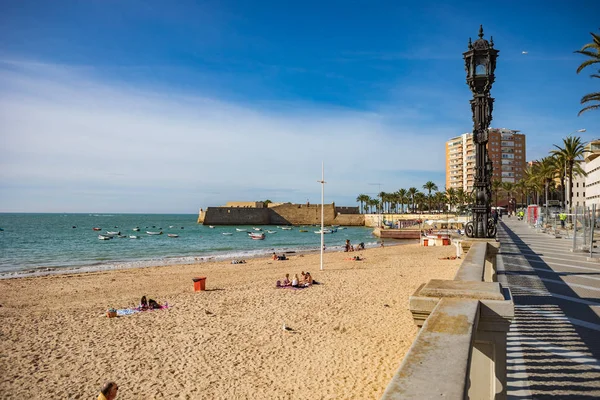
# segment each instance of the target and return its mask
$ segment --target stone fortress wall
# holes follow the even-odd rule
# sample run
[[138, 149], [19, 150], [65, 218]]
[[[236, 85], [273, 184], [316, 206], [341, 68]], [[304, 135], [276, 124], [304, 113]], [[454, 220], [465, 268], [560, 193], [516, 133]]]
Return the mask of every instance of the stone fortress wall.
[[[321, 204], [301, 204], [285, 203], [269, 204], [266, 209], [261, 202], [228, 202], [226, 207], [209, 207], [205, 210], [200, 210], [198, 222], [207, 225], [317, 225], [321, 223]], [[324, 225], [365, 226], [364, 215], [358, 214], [358, 207], [336, 207], [334, 203], [324, 205]], [[254, 204], [261, 205], [253, 208]], [[341, 213], [338, 209], [346, 212]]]

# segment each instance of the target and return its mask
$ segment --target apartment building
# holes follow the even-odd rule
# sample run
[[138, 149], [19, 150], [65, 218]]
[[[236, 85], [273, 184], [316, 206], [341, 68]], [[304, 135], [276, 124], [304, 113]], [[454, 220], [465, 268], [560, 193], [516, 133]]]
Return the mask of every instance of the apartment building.
[[[587, 175], [585, 178], [585, 204], [580, 204], [590, 207], [595, 204], [598, 209], [600, 202], [600, 139], [598, 140], [594, 140], [586, 144], [584, 151], [585, 171]], [[577, 200], [573, 197], [573, 205], [577, 205]], [[574, 187], [579, 180], [574, 177]], [[573, 188], [573, 194], [577, 193], [577, 187]]]
[[[489, 157], [493, 164], [493, 175], [492, 180], [515, 183], [522, 179], [526, 165], [526, 148], [525, 135], [516, 130], [501, 128], [490, 128], [487, 147]], [[475, 164], [475, 146], [472, 133], [466, 133], [446, 141], [446, 188], [462, 188], [468, 192], [473, 189], [475, 174], [474, 170]]]

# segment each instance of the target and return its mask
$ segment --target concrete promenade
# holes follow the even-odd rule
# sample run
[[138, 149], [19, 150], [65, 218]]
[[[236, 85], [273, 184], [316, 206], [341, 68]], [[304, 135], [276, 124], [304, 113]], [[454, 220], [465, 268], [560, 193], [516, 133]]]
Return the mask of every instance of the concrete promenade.
[[515, 305], [515, 317], [508, 335], [507, 358], [507, 386], [509, 399], [600, 399], [600, 261], [586, 261], [589, 254], [570, 252], [572, 241], [565, 239], [558, 239], [543, 233], [537, 233], [524, 222], [505, 217], [498, 227], [498, 238], [501, 243], [498, 265], [498, 280], [511, 289]]

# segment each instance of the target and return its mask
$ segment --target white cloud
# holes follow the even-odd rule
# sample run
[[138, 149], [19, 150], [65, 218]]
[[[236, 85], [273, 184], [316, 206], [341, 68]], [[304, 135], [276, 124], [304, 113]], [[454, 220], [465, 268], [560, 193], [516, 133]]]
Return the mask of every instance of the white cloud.
[[320, 198], [321, 159], [326, 162], [327, 200], [350, 206], [358, 193], [374, 190], [368, 182], [383, 182], [382, 190], [390, 191], [409, 186], [421, 186], [427, 179], [414, 182], [403, 170], [430, 171], [432, 178], [442, 176], [444, 167], [444, 141], [455, 133], [448, 129], [423, 133], [411, 116], [403, 123], [402, 115], [303, 104], [283, 112], [249, 104], [236, 104], [215, 99], [148, 88], [131, 87], [95, 78], [92, 70], [41, 64], [0, 62], [0, 190], [7, 195], [0, 196], [0, 211], [147, 212], [194, 212], [200, 207], [223, 204], [226, 200], [256, 200], [268, 198], [275, 201], [317, 202]]

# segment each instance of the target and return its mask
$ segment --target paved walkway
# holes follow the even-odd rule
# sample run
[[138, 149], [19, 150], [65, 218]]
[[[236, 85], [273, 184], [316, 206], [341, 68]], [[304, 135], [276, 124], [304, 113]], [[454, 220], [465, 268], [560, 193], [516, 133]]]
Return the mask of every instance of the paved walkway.
[[501, 245], [498, 267], [498, 280], [511, 289], [515, 304], [515, 317], [508, 336], [508, 366], [507, 386], [509, 399], [600, 399], [600, 261], [587, 261], [588, 254], [571, 252], [571, 241], [536, 232], [522, 221], [505, 217], [503, 222], [499, 224], [498, 235]]

